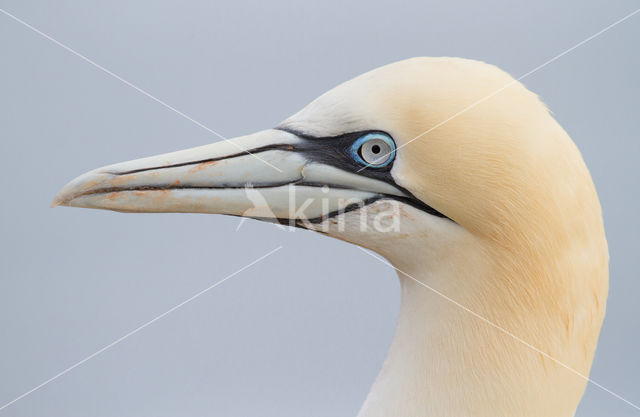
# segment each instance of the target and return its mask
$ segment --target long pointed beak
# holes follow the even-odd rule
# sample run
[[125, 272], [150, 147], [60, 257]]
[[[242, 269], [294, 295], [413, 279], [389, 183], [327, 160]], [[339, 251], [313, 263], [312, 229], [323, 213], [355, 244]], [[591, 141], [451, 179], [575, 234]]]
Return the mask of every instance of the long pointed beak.
[[404, 196], [403, 192], [387, 183], [347, 172], [331, 166], [309, 160], [299, 149], [304, 140], [291, 133], [280, 130], [270, 129], [246, 136], [199, 147], [103, 167], [81, 175], [66, 185], [54, 199], [52, 206], [62, 205], [128, 212], [182, 212], [227, 214], [276, 221], [304, 219], [318, 221], [385, 195]]

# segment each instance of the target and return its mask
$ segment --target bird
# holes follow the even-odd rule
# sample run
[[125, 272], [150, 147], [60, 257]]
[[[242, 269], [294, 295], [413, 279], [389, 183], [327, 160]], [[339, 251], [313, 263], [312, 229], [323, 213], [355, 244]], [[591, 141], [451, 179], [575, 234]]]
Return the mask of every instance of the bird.
[[85, 173], [64, 186], [51, 204], [129, 212], [213, 213], [257, 219], [315, 231], [365, 248], [369, 254], [392, 264], [400, 280], [401, 300], [395, 333], [385, 360], [357, 417], [573, 416], [586, 388], [606, 308], [609, 257], [599, 198], [580, 151], [540, 98], [506, 72], [482, 61], [448, 57], [416, 57], [381, 66], [343, 83], [325, 93], [275, 127], [244, 136], [181, 151], [114, 164]]

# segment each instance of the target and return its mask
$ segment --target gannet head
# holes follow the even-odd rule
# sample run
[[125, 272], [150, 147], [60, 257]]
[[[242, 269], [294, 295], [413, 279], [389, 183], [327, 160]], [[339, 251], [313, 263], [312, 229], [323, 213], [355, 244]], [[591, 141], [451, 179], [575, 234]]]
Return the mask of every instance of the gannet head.
[[[574, 229], [587, 225], [603, 236], [599, 204], [588, 173], [577, 149], [538, 98], [500, 69], [478, 61], [452, 58], [414, 58], [372, 70], [327, 92], [273, 129], [205, 146], [103, 167], [85, 174], [68, 183], [55, 199], [53, 204], [134, 212], [186, 212], [217, 213], [288, 222], [310, 229], [325, 222], [325, 232], [377, 250], [384, 250], [372, 237], [380, 231], [362, 227], [361, 208], [380, 214], [376, 221], [387, 224], [386, 236], [410, 233], [416, 226], [415, 220], [402, 231], [407, 212], [420, 224], [454, 226], [504, 245], [530, 244], [537, 238], [551, 245]], [[340, 215], [345, 219], [340, 228], [330, 226]], [[369, 215], [365, 221], [374, 222], [375, 216]]]
[[[273, 129], [196, 148], [107, 166], [85, 174], [65, 185], [53, 204], [131, 212], [189, 212], [226, 214], [279, 222], [319, 231], [378, 251], [403, 270], [455, 271], [456, 278], [443, 282], [465, 305], [523, 337], [584, 374], [588, 374], [604, 312], [608, 274], [608, 256], [598, 199], [592, 181], [577, 148], [534, 93], [496, 67], [475, 61], [450, 58], [414, 58], [378, 68], [334, 88]], [[569, 388], [557, 397], [569, 410], [574, 409], [584, 389], [584, 380], [553, 378]]]

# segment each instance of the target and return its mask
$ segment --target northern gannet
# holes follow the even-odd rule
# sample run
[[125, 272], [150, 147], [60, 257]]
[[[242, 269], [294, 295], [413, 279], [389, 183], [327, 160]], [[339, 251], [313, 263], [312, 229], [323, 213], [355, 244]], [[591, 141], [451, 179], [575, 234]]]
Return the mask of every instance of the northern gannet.
[[84, 174], [63, 187], [53, 204], [131, 212], [192, 212], [234, 215], [296, 224], [368, 248], [387, 258], [400, 272], [402, 300], [396, 332], [385, 363], [359, 413], [358, 417], [483, 416], [572, 417], [585, 388], [605, 311], [608, 288], [608, 253], [598, 196], [579, 151], [539, 98], [502, 70], [482, 62], [453, 58], [413, 58], [374, 69], [330, 90], [273, 129], [191, 149], [107, 166]]

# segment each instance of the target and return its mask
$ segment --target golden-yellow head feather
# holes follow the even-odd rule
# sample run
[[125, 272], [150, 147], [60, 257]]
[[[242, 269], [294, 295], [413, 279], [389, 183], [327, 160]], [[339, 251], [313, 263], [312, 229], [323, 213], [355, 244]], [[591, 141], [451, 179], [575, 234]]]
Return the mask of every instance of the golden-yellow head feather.
[[[443, 285], [453, 298], [576, 371], [588, 376], [604, 314], [608, 287], [608, 254], [599, 201], [592, 181], [578, 149], [538, 97], [499, 68], [479, 61], [453, 58], [413, 58], [376, 69], [332, 89], [282, 124], [288, 128], [319, 135], [330, 135], [345, 131], [373, 128], [389, 132], [399, 146], [392, 174], [397, 182], [425, 202], [449, 217], [468, 232], [438, 252], [424, 249], [422, 266], [434, 255], [440, 263], [451, 262], [455, 277]], [[472, 340], [470, 334], [484, 334], [484, 323], [470, 323], [471, 330], [461, 330], [443, 357], [452, 358], [457, 343], [505, 343], [507, 347], [479, 354], [466, 352], [466, 361], [485, 361], [501, 381], [547, 385], [548, 391], [540, 390], [536, 406], [513, 393], [513, 407], [524, 415], [539, 415], [542, 409], [546, 415], [568, 415], [574, 412], [587, 382], [553, 361], [515, 342], [513, 346], [494, 335]], [[474, 398], [477, 415], [498, 411], [495, 397]], [[414, 240], [395, 255], [380, 251], [398, 263], [407, 251], [420, 251]], [[500, 384], [485, 377], [475, 384]], [[380, 405], [366, 407], [369, 412]]]

